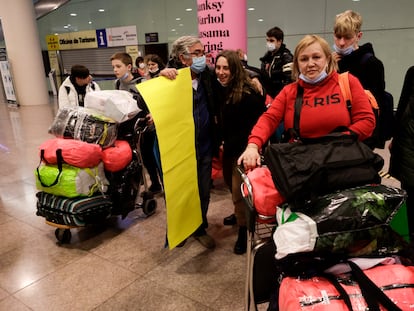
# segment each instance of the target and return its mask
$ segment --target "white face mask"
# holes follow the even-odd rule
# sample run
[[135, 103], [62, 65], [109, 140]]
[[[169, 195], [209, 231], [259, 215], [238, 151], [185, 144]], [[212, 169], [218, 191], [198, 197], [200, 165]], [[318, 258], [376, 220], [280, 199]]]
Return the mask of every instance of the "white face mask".
[[268, 42], [267, 41], [266, 46], [268, 51], [271, 52], [275, 50], [276, 49], [276, 45], [274, 43]]
[[354, 50], [354, 46], [352, 45], [346, 48], [339, 48], [335, 43], [333, 46], [334, 51], [341, 55], [345, 56], [351, 54]]
[[312, 80], [305, 76], [305, 75], [301, 74], [300, 73], [299, 78], [307, 83], [311, 84], [315, 84], [325, 79], [328, 75], [326, 71], [324, 69], [318, 76], [313, 79]]
[[140, 63], [139, 66], [140, 69], [144, 69], [145, 67], [145, 63]]
[[159, 69], [160, 68], [156, 67], [152, 69], [147, 70], [151, 73], [155, 73], [159, 71]]

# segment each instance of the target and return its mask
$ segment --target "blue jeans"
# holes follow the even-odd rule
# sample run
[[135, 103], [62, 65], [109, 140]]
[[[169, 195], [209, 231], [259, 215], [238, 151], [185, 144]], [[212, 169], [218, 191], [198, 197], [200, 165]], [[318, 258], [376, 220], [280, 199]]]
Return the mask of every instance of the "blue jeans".
[[194, 235], [203, 235], [207, 232], [205, 230], [208, 226], [207, 215], [210, 198], [211, 175], [212, 171], [212, 156], [206, 156], [198, 159], [197, 162], [198, 186], [199, 190], [199, 194], [201, 206], [202, 217], [203, 221], [200, 227], [195, 231]]

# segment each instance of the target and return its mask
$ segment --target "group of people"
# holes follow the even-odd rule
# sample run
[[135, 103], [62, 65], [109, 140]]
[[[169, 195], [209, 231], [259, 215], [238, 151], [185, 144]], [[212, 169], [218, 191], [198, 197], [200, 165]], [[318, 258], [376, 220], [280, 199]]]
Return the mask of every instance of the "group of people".
[[[212, 158], [218, 155], [219, 149], [223, 149], [223, 177], [231, 193], [234, 209], [234, 216], [226, 217], [224, 224], [238, 223], [238, 234], [233, 253], [244, 254], [247, 247], [247, 232], [244, 202], [240, 192], [241, 177], [235, 168], [240, 165], [249, 170], [261, 165], [261, 152], [281, 126], [284, 132], [293, 128], [294, 110], [298, 87], [303, 88], [303, 104], [299, 126], [302, 138], [309, 138], [323, 136], [339, 128], [345, 129], [373, 148], [378, 145], [370, 140], [376, 126], [376, 119], [364, 89], [371, 90], [381, 108], [385, 90], [384, 67], [381, 61], [376, 57], [371, 43], [359, 45], [362, 35], [362, 17], [356, 12], [349, 10], [336, 16], [334, 27], [334, 44], [332, 49], [327, 41], [318, 35], [306, 35], [300, 40], [292, 54], [283, 42], [284, 34], [280, 27], [274, 27], [266, 33], [266, 53], [261, 59], [261, 68], [249, 68], [245, 55], [239, 51], [227, 50], [221, 51], [216, 57], [213, 68], [207, 65], [204, 47], [200, 39], [194, 36], [182, 36], [173, 43], [169, 63], [165, 66], [156, 55], [146, 57], [147, 72], [141, 74], [141, 58], [136, 60], [137, 74], [132, 74], [132, 59], [127, 53], [117, 53], [110, 59], [117, 79], [116, 88], [129, 91], [137, 95], [138, 102], [150, 121], [151, 116], [136, 88], [137, 81], [158, 76], [175, 79], [180, 68], [189, 67], [191, 71], [193, 94], [193, 111], [195, 130], [198, 186], [203, 222], [192, 236], [207, 248], [215, 248], [215, 240], [207, 233], [208, 223], [207, 218], [211, 185]], [[400, 179], [409, 196], [407, 202], [410, 233], [414, 234], [414, 209], [413, 205], [414, 155], [413, 131], [414, 95], [414, 66], [407, 74], [396, 117], [398, 126], [392, 146], [392, 160], [391, 172]], [[352, 110], [347, 106], [338, 82], [338, 73], [350, 71], [349, 79], [352, 96]], [[92, 83], [84, 72], [81, 77], [69, 77], [70, 81], [77, 84]], [[160, 170], [155, 169], [156, 178], [150, 177], [154, 186], [163, 179]], [[153, 145], [156, 140], [156, 132], [154, 127], [153, 136], [146, 141]], [[144, 163], [151, 177], [151, 164], [144, 159]]]

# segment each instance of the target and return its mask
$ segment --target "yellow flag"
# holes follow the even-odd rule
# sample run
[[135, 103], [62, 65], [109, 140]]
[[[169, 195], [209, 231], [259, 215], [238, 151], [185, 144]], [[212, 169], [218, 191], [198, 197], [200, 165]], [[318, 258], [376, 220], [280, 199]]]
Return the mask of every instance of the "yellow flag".
[[193, 114], [193, 98], [190, 68], [180, 69], [176, 79], [171, 80], [161, 76], [136, 85], [139, 91], [143, 97], [152, 115], [156, 128], [160, 152], [167, 212], [167, 235], [170, 249], [175, 247], [195, 231], [202, 224], [201, 208], [198, 189], [196, 156], [195, 147], [195, 134]]

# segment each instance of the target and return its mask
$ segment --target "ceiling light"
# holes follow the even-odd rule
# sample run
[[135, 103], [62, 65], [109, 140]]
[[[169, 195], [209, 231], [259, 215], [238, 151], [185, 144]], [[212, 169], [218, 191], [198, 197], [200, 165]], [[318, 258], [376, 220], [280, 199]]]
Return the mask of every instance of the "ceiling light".
[[75, 13], [69, 13], [71, 14], [69, 15], [74, 17], [78, 15]]
[[188, 12], [192, 11], [192, 8], [186, 8], [185, 10]]
[[182, 19], [178, 17], [174, 20], [180, 21]]
[[101, 9], [103, 8], [97, 10], [100, 12], [104, 12], [105, 10], [106, 9]]
[[176, 29], [171, 29], [172, 32], [176, 31]]
[[252, 7], [251, 7], [247, 9], [249, 10], [247, 11], [254, 11], [256, 9]]
[[260, 22], [263, 22], [265, 20], [261, 18], [257, 20]]
[[92, 24], [92, 21], [89, 21], [88, 24]]

